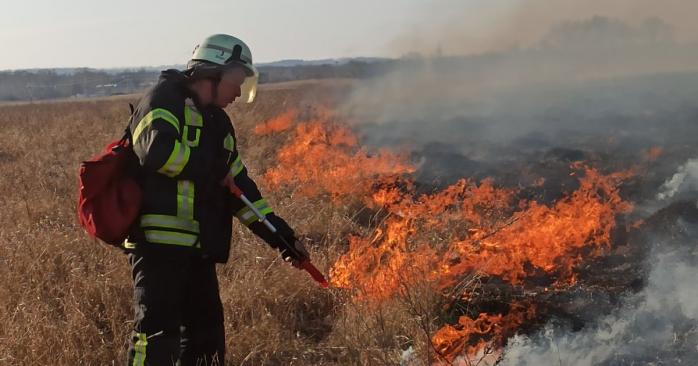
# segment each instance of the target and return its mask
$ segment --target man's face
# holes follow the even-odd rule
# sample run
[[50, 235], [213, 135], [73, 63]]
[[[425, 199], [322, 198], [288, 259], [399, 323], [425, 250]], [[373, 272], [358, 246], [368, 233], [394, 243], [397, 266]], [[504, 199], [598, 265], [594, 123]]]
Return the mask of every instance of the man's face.
[[241, 67], [236, 67], [224, 72], [218, 85], [217, 94], [213, 104], [220, 108], [224, 108], [231, 103], [237, 98], [241, 96], [241, 86], [245, 80], [246, 75]]

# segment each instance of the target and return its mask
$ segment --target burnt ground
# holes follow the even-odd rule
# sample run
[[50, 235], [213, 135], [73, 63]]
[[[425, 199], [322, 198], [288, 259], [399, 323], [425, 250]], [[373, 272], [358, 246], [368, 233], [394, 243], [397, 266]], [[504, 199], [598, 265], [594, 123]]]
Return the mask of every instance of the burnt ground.
[[[604, 89], [608, 100], [594, 96], [594, 90], [576, 92], [573, 98], [540, 108], [532, 107], [533, 112], [521, 116], [509, 114], [505, 108], [490, 116], [472, 115], [427, 121], [396, 121], [360, 126], [366, 142], [378, 146], [411, 146], [412, 158], [418, 168], [416, 176], [418, 190], [426, 194], [447, 187], [463, 177], [478, 181], [491, 177], [498, 186], [518, 188], [520, 198], [550, 204], [577, 188], [580, 182], [569, 165], [581, 161], [606, 173], [632, 169], [635, 175], [620, 186], [621, 197], [635, 205], [634, 213], [618, 217], [611, 248], [604, 255], [587, 259], [576, 269], [577, 281], [573, 286], [555, 287], [555, 278], [542, 274], [528, 278], [522, 286], [513, 286], [495, 277], [480, 278], [477, 286], [458, 296], [450, 304], [452, 324], [461, 314], [475, 318], [481, 312], [506, 314], [512, 303], [529, 303], [536, 307], [536, 318], [518, 331], [531, 335], [550, 325], [575, 333], [593, 325], [597, 319], [619, 311], [630, 297], [645, 290], [658, 251], [687, 252], [686, 257], [693, 258], [696, 234], [691, 228], [698, 223], [698, 192], [686, 188], [670, 199], [662, 200], [656, 198], [662, 186], [688, 160], [698, 156], [695, 137], [698, 132], [698, 106], [693, 103], [694, 85], [682, 90], [672, 76], [657, 76], [635, 92], [624, 94], [636, 80], [617, 81], [618, 85]], [[610, 357], [605, 364], [680, 364], [698, 358], [698, 350], [693, 342], [698, 324], [695, 319], [670, 318], [675, 334], [675, 343], [647, 345], [648, 350], [636, 358]], [[501, 139], [498, 135], [509, 127], [529, 131]], [[638, 339], [648, 330], [638, 329]]]
[[[554, 327], [570, 334], [595, 326], [598, 319], [616, 313], [626, 305], [627, 299], [642, 292], [647, 287], [659, 237], [663, 245], [662, 251], [690, 251], [695, 243], [695, 233], [686, 226], [698, 225], [698, 193], [689, 191], [678, 195], [675, 200], [660, 201], [655, 198], [661, 186], [692, 153], [692, 149], [684, 145], [665, 147], [656, 159], [647, 159], [645, 149], [597, 152], [593, 150], [556, 147], [531, 151], [513, 158], [514, 154], [502, 154], [511, 158], [497, 161], [482, 162], [467, 158], [453, 147], [445, 144], [431, 143], [411, 157], [420, 164], [417, 173], [417, 189], [424, 193], [434, 192], [465, 177], [477, 180], [493, 178], [497, 185], [518, 188], [518, 198], [551, 204], [579, 187], [579, 178], [573, 174], [572, 164], [580, 161], [607, 173], [630, 168], [635, 174], [621, 185], [620, 191], [622, 198], [636, 205], [636, 210], [628, 215], [620, 215], [616, 218], [617, 226], [612, 235], [612, 246], [599, 257], [584, 251], [577, 253], [585, 259], [575, 270], [577, 282], [572, 285], [558, 285], [555, 274], [549, 275], [541, 271], [527, 278], [522, 285], [515, 286], [495, 276], [480, 278], [462, 292], [451, 293], [444, 307], [449, 309], [442, 320], [447, 324], [457, 324], [459, 316], [466, 315], [475, 320], [480, 313], [497, 314], [508, 314], [512, 303], [535, 307], [535, 318], [525, 322], [515, 332], [533, 337], [547, 327]], [[681, 319], [682, 324], [673, 323], [678, 343], [669, 348], [664, 344], [656, 344], [650, 354], [634, 357], [613, 356], [602, 364], [615, 365], [647, 364], [653, 362], [663, 365], [680, 364], [685, 360], [698, 358], [698, 351], [692, 341], [698, 322], [692, 319]], [[536, 183], [541, 178], [545, 178], [542, 184]], [[645, 330], [637, 329], [639, 336]]]

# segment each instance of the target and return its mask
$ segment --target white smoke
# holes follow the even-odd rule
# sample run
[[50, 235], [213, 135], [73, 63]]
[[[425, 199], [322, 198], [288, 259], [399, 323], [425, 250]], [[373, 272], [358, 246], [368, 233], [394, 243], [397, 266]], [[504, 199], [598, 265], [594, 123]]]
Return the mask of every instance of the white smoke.
[[662, 200], [670, 199], [678, 194], [692, 190], [698, 189], [698, 159], [689, 159], [684, 165], [680, 166], [677, 172], [668, 180], [664, 183], [660, 189], [660, 193], [657, 195], [657, 199]]
[[602, 317], [595, 323], [576, 333], [571, 333], [568, 329], [550, 324], [538, 334], [532, 337], [518, 336], [512, 339], [505, 351], [500, 365], [550, 365], [573, 366], [600, 365], [675, 364], [698, 365], [698, 287], [695, 282], [698, 277], [696, 228], [680, 222], [680, 226], [689, 234], [684, 236], [689, 242], [679, 248], [669, 249], [672, 245], [667, 240], [655, 242], [656, 253], [650, 257], [651, 268], [647, 287], [639, 293], [628, 297], [623, 306], [612, 314]]

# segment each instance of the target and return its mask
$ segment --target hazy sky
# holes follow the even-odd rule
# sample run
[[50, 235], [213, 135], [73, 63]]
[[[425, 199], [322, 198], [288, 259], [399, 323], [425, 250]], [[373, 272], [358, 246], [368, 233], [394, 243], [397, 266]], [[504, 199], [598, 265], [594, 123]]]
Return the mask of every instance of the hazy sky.
[[694, 0], [382, 0], [246, 0], [169, 0], [63, 0], [0, 0], [0, 44], [3, 50], [0, 60], [0, 69], [48, 67], [130, 67], [185, 63], [197, 43], [208, 35], [216, 33], [229, 33], [240, 37], [251, 46], [256, 63], [293, 58], [313, 59], [355, 56], [378, 56], [397, 57], [412, 50], [431, 54], [438, 49], [447, 54], [477, 52], [507, 47], [524, 45], [538, 37], [556, 22], [598, 14], [635, 20], [648, 16], [660, 16], [676, 26], [679, 32], [698, 34], [698, 23], [694, 19], [698, 2]]
[[[350, 1], [330, 0], [255, 0], [241, 1], [193, 0], [189, 1], [135, 0], [108, 1], [92, 0], [32, 0], [28, 1], [0, 0], [0, 44], [4, 50], [0, 63], [0, 69], [44, 67], [112, 67], [185, 63], [193, 48], [203, 38], [212, 33], [227, 33], [239, 36], [251, 46], [255, 60], [263, 62], [292, 58], [311, 59], [350, 56], [396, 56], [391, 44], [406, 29], [421, 24], [420, 20], [434, 5], [435, 1], [405, 0], [354, 0]], [[474, 4], [486, 2], [482, 0], [465, 0]]]

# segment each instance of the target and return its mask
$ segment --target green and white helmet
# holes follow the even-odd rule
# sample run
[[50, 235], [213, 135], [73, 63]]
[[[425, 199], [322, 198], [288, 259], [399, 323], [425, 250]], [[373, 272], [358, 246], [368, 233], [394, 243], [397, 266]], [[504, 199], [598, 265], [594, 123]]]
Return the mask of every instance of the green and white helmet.
[[194, 73], [204, 74], [208, 71], [219, 72], [223, 71], [227, 67], [233, 65], [238, 65], [242, 66], [246, 73], [247, 77], [241, 87], [241, 99], [247, 103], [251, 103], [255, 98], [259, 74], [257, 69], [253, 64], [251, 51], [247, 45], [241, 40], [235, 37], [224, 34], [215, 34], [204, 39], [200, 44], [195, 47], [192, 57], [187, 64], [187, 68], [194, 71]]

